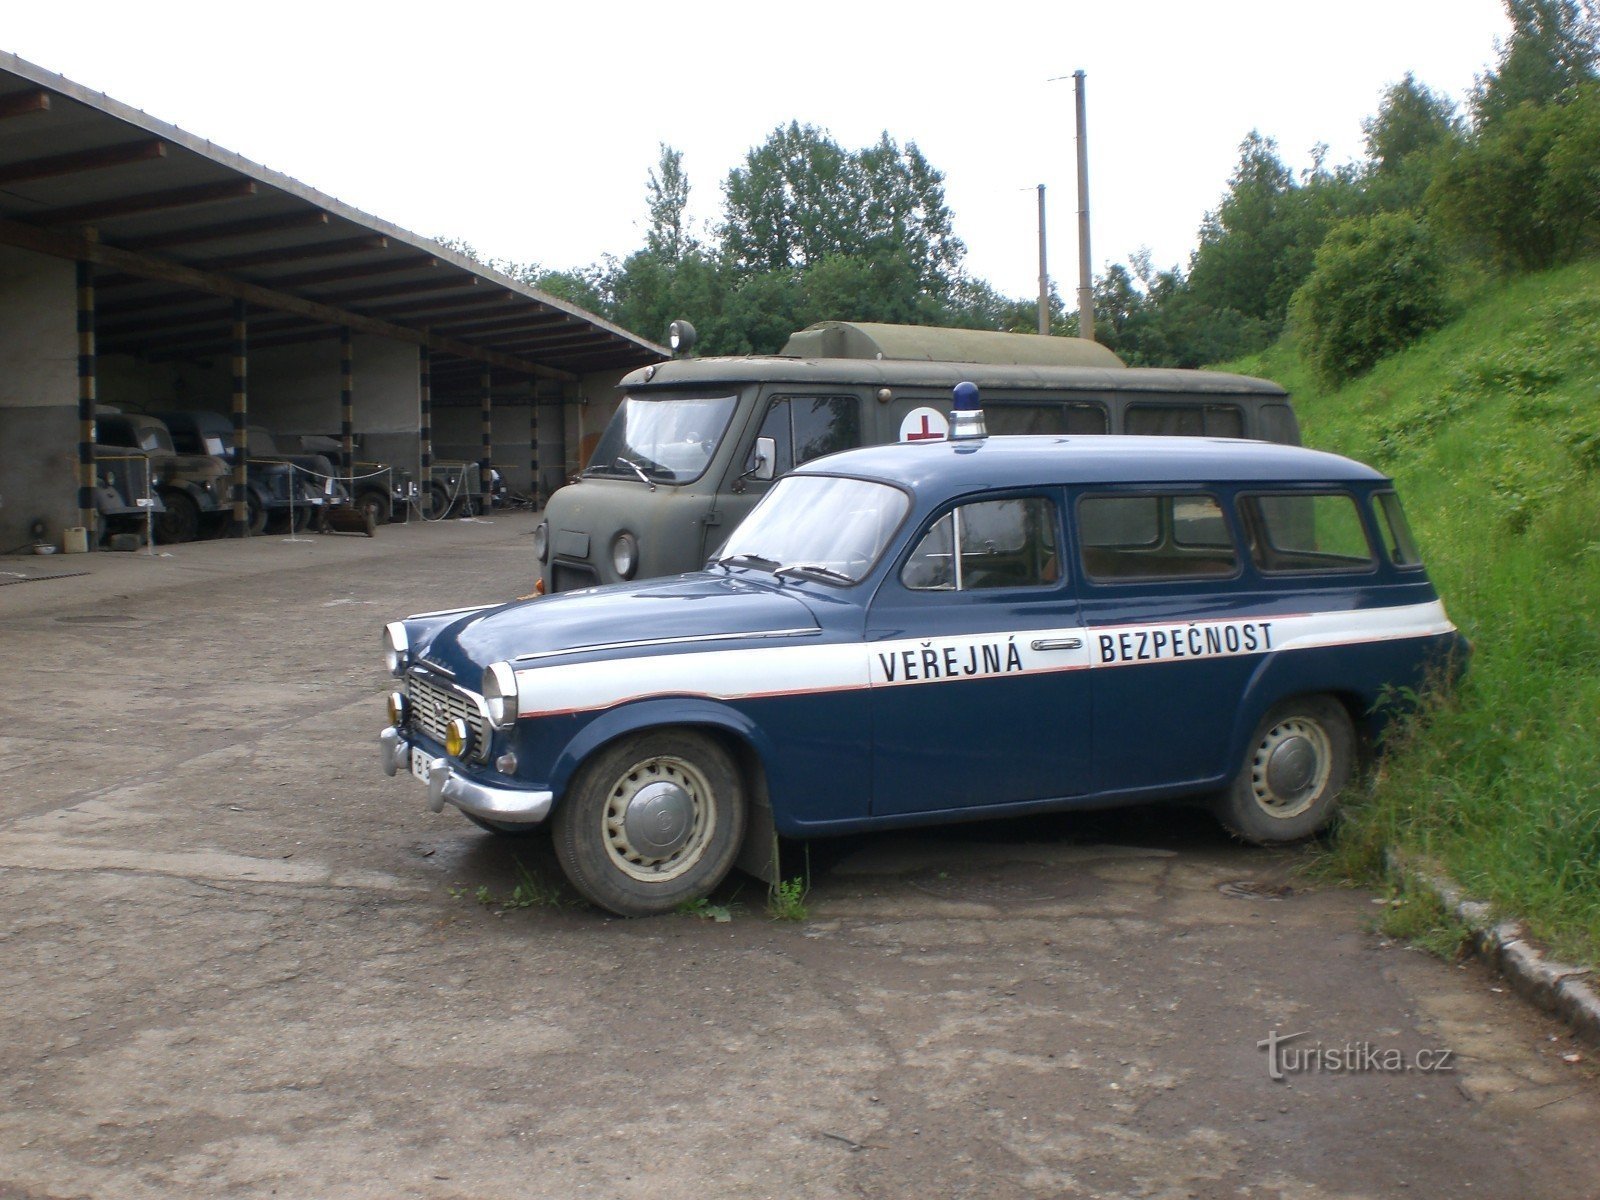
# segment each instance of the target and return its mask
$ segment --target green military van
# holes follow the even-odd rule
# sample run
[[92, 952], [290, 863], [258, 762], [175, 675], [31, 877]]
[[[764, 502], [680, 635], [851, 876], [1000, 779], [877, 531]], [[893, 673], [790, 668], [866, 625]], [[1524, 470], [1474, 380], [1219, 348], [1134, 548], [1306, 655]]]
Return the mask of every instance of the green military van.
[[1299, 428], [1286, 391], [1266, 380], [1207, 371], [1127, 367], [1110, 349], [1086, 340], [988, 331], [825, 321], [792, 335], [779, 355], [677, 359], [631, 372], [621, 380], [622, 399], [582, 473], [552, 495], [535, 537], [542, 591], [550, 593], [698, 569], [780, 475], [815, 457], [864, 445], [941, 438], [948, 430], [951, 389], [964, 380], [979, 386], [990, 434], [1133, 434], [1235, 437], [1298, 445]]

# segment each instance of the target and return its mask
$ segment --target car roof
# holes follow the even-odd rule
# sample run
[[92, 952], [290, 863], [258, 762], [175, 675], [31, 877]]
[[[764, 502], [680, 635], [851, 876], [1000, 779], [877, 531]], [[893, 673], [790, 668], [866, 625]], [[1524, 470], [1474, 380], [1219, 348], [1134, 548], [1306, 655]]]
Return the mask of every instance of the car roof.
[[816, 459], [796, 469], [795, 474], [843, 474], [881, 479], [920, 488], [967, 490], [1060, 484], [1384, 481], [1386, 477], [1370, 467], [1341, 456], [1305, 448], [1237, 439], [1111, 435], [1043, 436], [996, 436], [975, 439], [899, 442], [850, 450]]

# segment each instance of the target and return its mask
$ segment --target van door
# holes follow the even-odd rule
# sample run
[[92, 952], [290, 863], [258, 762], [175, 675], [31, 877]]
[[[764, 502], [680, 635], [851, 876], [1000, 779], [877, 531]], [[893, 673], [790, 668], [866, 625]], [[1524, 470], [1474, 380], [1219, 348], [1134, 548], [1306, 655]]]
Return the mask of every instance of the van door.
[[949, 811], [1079, 795], [1090, 786], [1090, 688], [1086, 639], [1076, 595], [1067, 577], [1058, 494], [1050, 491], [971, 500], [936, 516], [874, 598], [866, 623], [873, 735], [872, 815]]
[[861, 445], [861, 398], [850, 394], [810, 395], [785, 394], [772, 396], [744, 456], [737, 458], [730, 478], [715, 500], [713, 517], [706, 523], [704, 557], [709, 558], [770, 488], [771, 482], [754, 478], [756, 444], [759, 438], [771, 438], [776, 450], [773, 468], [773, 479], [816, 457]]

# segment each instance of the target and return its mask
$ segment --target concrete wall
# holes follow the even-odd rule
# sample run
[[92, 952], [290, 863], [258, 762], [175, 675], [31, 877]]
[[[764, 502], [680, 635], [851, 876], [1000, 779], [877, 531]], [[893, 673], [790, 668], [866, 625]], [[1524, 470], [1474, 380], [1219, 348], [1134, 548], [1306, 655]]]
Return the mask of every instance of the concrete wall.
[[29, 527], [35, 519], [45, 522], [47, 539], [60, 544], [62, 529], [78, 524], [76, 463], [77, 459], [76, 307], [74, 263], [0, 246], [0, 553], [31, 542]]
[[126, 355], [110, 355], [97, 359], [97, 397], [100, 404], [128, 411], [146, 412], [208, 410], [226, 413], [231, 410], [231, 360], [222, 356], [202, 362], [167, 362], [147, 363]]

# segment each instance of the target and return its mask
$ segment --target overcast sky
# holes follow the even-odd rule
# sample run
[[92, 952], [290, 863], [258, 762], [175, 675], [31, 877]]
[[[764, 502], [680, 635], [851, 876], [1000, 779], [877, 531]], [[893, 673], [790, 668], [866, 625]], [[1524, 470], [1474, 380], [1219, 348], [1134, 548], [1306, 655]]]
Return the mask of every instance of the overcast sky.
[[663, 2], [385, 4], [282, 1], [266, 4], [79, 2], [11, 6], [0, 29], [2, 47], [422, 235], [463, 237], [485, 253], [562, 269], [633, 251], [643, 242], [645, 181], [662, 141], [682, 150], [696, 219], [716, 218], [724, 176], [777, 125], [795, 119], [824, 127], [849, 148], [875, 141], [881, 131], [917, 144], [945, 179], [969, 271], [1011, 296], [1037, 294], [1036, 184], [1046, 184], [1051, 274], [1069, 304], [1078, 268], [1071, 81], [1050, 79], [1087, 71], [1094, 268], [1149, 246], [1158, 267], [1188, 260], [1202, 216], [1219, 201], [1242, 139], [1253, 127], [1278, 141], [1289, 165], [1303, 169], [1316, 142], [1328, 143], [1331, 163], [1361, 155], [1361, 120], [1375, 110], [1382, 90], [1410, 70], [1433, 89], [1463, 98], [1508, 29], [1500, 0], [1156, 0], [883, 4], [813, 0], [803, 4]]

